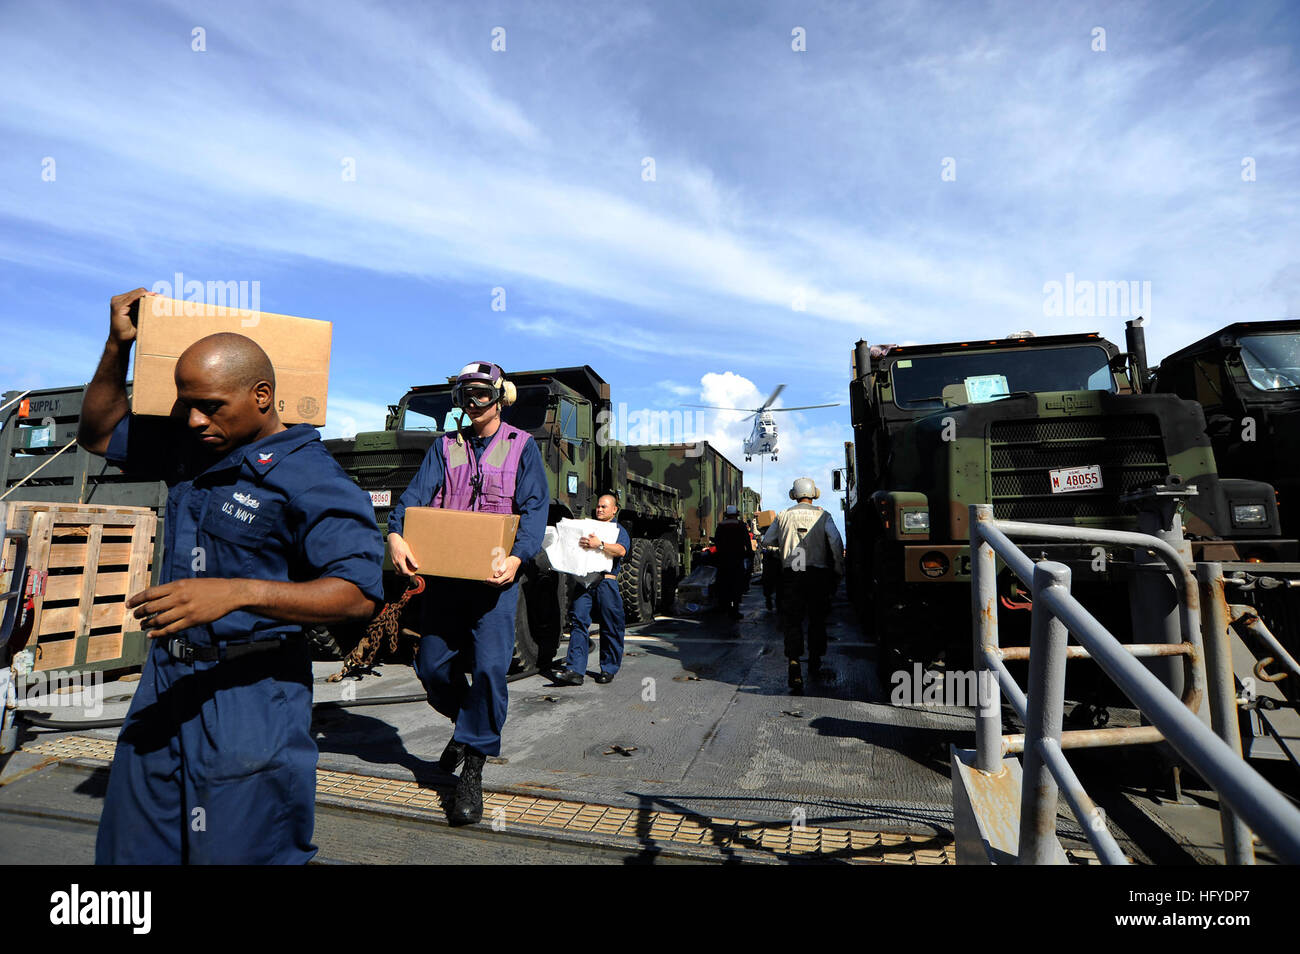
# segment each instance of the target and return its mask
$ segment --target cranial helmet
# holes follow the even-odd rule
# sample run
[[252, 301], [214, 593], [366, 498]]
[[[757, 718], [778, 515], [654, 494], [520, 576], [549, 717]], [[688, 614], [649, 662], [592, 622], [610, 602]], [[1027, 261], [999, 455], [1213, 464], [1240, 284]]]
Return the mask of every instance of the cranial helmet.
[[724, 517], [739, 517], [739, 509], [734, 505], [727, 505], [724, 510]]
[[473, 407], [484, 408], [499, 403], [504, 407], [514, 404], [517, 396], [514, 384], [505, 379], [503, 370], [495, 364], [486, 362], [473, 362], [463, 367], [455, 379], [452, 394], [453, 405], [466, 411]]
[[802, 477], [795, 480], [789, 493], [790, 499], [795, 500], [806, 497], [812, 499], [816, 499], [820, 497], [820, 491], [811, 478]]

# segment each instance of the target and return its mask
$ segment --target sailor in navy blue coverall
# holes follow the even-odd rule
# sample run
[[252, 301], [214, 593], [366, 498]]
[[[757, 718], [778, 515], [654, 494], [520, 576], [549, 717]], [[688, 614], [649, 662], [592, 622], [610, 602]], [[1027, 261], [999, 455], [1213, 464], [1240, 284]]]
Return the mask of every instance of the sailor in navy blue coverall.
[[181, 406], [189, 408], [189, 420], [131, 417], [120, 386], [134, 330], [128, 314], [138, 291], [113, 299], [113, 334], [84, 402], [79, 440], [132, 474], [166, 479], [170, 486], [165, 523], [165, 548], [156, 586], [130, 596], [126, 604], [153, 638], [145, 667], [120, 735], [98, 832], [96, 863], [304, 863], [312, 858], [316, 748], [311, 732], [312, 674], [303, 624], [368, 619], [382, 599], [382, 547], [370, 501], [326, 452], [315, 429], [305, 424], [284, 428], [274, 410], [274, 373], [260, 347], [240, 335], [216, 335], [203, 339], [182, 355], [176, 374]]
[[[528, 435], [519, 460], [512, 502], [520, 521], [512, 549], [491, 580], [477, 581], [430, 578], [421, 603], [421, 641], [414, 665], [432, 707], [454, 723], [454, 733], [438, 763], [448, 773], [464, 762], [448, 819], [454, 824], [472, 824], [482, 817], [480, 769], [485, 758], [499, 756], [508, 706], [507, 680], [515, 643], [515, 619], [519, 596], [516, 573], [539, 552], [546, 527], [550, 497], [541, 451]], [[429, 506], [446, 482], [445, 442], [440, 438], [431, 446], [413, 480], [390, 513], [387, 526], [389, 546], [395, 569], [410, 576], [419, 570], [402, 535], [407, 507]], [[471, 371], [478, 363], [469, 365], [459, 381], [467, 390], [460, 400], [474, 427], [460, 431], [477, 468], [482, 466], [486, 450], [501, 424], [503, 379], [496, 365], [481, 364], [493, 370], [490, 376]]]
[[612, 522], [617, 528], [617, 541], [605, 545], [592, 534], [582, 539], [579, 544], [587, 549], [598, 548], [612, 557], [612, 568], [593, 583], [578, 585], [571, 608], [572, 627], [565, 669], [555, 673], [554, 680], [565, 685], [579, 685], [583, 684], [590, 648], [588, 629], [594, 612], [600, 624], [600, 649], [599, 672], [595, 677], [597, 683], [608, 684], [620, 669], [624, 651], [625, 619], [622, 597], [617, 580], [621, 559], [630, 550], [631, 542], [628, 531], [616, 522], [617, 500], [607, 493], [598, 499], [596, 514], [597, 519]]
[[[513, 583], [502, 588], [467, 581], [431, 578], [423, 598], [422, 639], [416, 662], [417, 673], [430, 691], [430, 705], [455, 723], [454, 740], [491, 757], [499, 756], [508, 698], [505, 678], [513, 655], [518, 586]], [[520, 460], [515, 496], [520, 522], [510, 555], [526, 563], [540, 550], [549, 507], [549, 495], [541, 452], [532, 441]], [[427, 506], [443, 482], [444, 464], [439, 441], [431, 447], [413, 481], [388, 516], [387, 532], [401, 534], [407, 506]], [[489, 438], [470, 437], [467, 442], [476, 458], [481, 456]], [[465, 686], [465, 672], [473, 673], [472, 685]]]

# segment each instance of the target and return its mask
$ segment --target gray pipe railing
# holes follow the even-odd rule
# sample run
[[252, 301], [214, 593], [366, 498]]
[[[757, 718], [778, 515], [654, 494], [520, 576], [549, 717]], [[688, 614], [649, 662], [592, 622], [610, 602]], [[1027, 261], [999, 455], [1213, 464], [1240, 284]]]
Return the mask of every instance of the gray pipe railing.
[[[1300, 863], [1300, 812], [1194, 714], [1206, 685], [1197, 662], [1203, 653], [1200, 625], [1200, 590], [1196, 579], [1173, 547], [1157, 538], [1135, 533], [995, 521], [991, 505], [973, 505], [970, 514], [975, 657], [977, 667], [994, 672], [998, 686], [1025, 723], [1020, 858], [1023, 864], [1052, 861], [1055, 850], [1055, 818], [1058, 795], [1063, 794], [1094, 848], [1105, 863], [1123, 863], [1123, 854], [1065, 759], [1062, 744], [1065, 663], [1073, 655], [1066, 645], [1071, 634], [1153, 725], [1140, 728], [1149, 738], [1136, 740], [1129, 729], [1092, 730], [1090, 745], [1117, 744], [1123, 731], [1134, 741], [1165, 740], [1213, 787], [1229, 810], [1225, 815], [1225, 850], [1229, 861], [1248, 862], [1249, 834], [1237, 819], [1253, 830], [1288, 863]], [[1180, 596], [1180, 618], [1185, 642], [1179, 648], [1192, 675], [1187, 694], [1180, 700], [1072, 596], [1068, 567], [1048, 561], [1036, 565], [1009, 539], [1008, 533], [1039, 540], [1104, 542], [1150, 549], [1168, 564]], [[997, 634], [996, 569], [997, 556], [1032, 590], [1029, 692], [1023, 692], [1005, 668]], [[1009, 742], [1001, 736], [1000, 706], [981, 705], [976, 715], [977, 769], [995, 774]], [[1211, 682], [1212, 717], [1224, 704], [1220, 696], [1235, 696], [1231, 686], [1223, 687], [1221, 671]], [[1227, 637], [1215, 624], [1213, 660], [1222, 670], [1221, 641]], [[1215, 725], [1224, 734], [1237, 731], [1234, 707], [1229, 726]], [[1245, 845], [1236, 844], [1243, 832]]]

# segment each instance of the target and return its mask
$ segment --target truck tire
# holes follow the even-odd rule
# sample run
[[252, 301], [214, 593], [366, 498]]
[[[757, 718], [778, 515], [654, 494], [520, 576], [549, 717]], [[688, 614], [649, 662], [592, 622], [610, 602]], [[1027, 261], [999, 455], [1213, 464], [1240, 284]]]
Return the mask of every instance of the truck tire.
[[905, 590], [897, 564], [898, 560], [888, 541], [877, 539], [872, 546], [871, 589], [868, 605], [873, 636], [878, 648], [878, 658], [882, 679], [896, 667], [906, 667], [910, 661], [902, 637], [906, 611], [898, 603]]
[[659, 539], [654, 541], [654, 550], [659, 572], [658, 577], [658, 585], [655, 596], [655, 611], [659, 613], [670, 613], [675, 601], [675, 591], [679, 575], [679, 558], [676, 543], [673, 539]]
[[520, 678], [536, 671], [538, 659], [538, 646], [533, 637], [528, 611], [527, 589], [520, 582], [515, 619], [515, 644], [508, 679]]
[[[567, 637], [571, 627], [570, 615], [575, 578], [571, 575], [560, 573], [552, 573], [543, 577], [542, 598], [553, 602], [553, 606], [540, 608], [546, 622], [540, 630], [534, 630], [535, 638], [539, 650], [538, 661], [539, 669], [550, 669], [557, 659], [560, 643]], [[539, 615], [535, 613], [533, 618], [537, 619]]]
[[624, 605], [626, 622], [630, 624], [646, 622], [653, 620], [655, 590], [658, 571], [655, 549], [651, 541], [639, 538], [633, 540], [630, 552], [621, 560], [618, 578], [619, 589]]

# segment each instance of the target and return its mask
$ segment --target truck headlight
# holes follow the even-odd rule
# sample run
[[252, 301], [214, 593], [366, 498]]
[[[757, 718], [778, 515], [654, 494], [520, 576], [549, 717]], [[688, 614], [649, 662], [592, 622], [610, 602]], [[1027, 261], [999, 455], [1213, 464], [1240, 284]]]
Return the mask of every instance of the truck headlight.
[[1267, 512], [1264, 504], [1232, 504], [1231, 509], [1231, 517], [1233, 525], [1244, 527], [1265, 525], [1267, 521]]
[[928, 510], [914, 510], [912, 511], [905, 511], [902, 516], [903, 528], [904, 532], [915, 532], [924, 531], [928, 532], [930, 528], [930, 522]]

